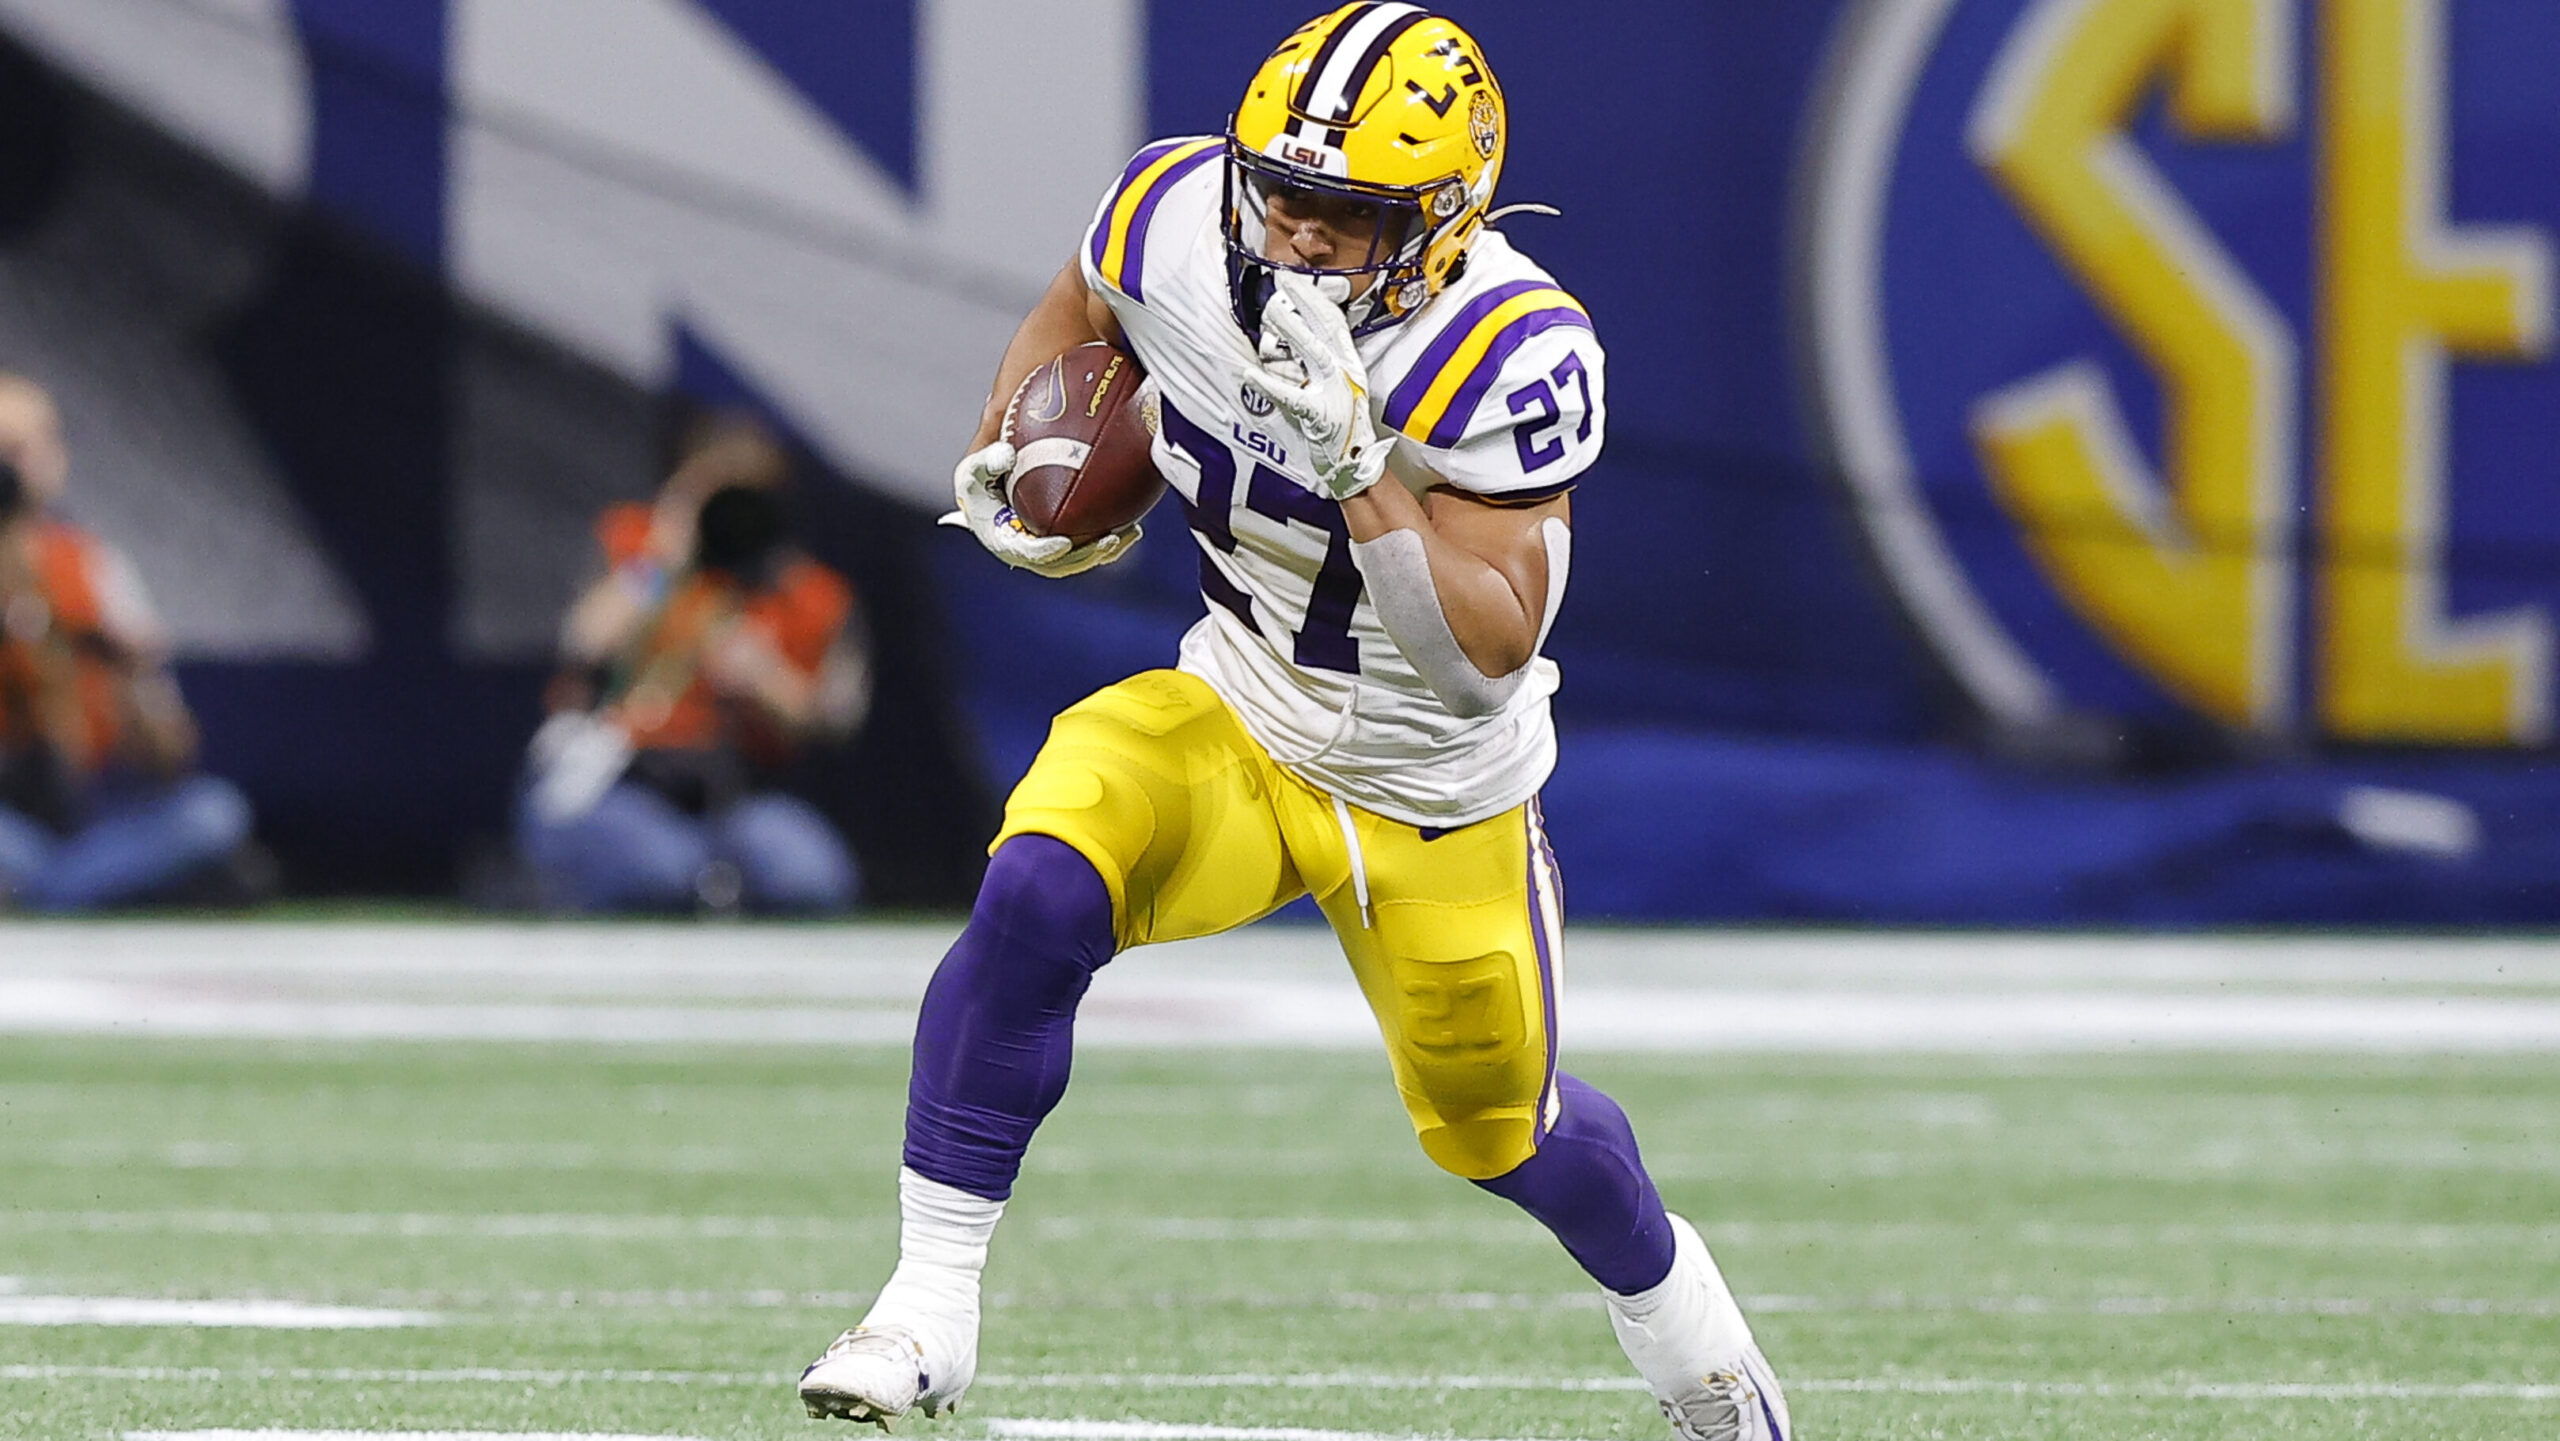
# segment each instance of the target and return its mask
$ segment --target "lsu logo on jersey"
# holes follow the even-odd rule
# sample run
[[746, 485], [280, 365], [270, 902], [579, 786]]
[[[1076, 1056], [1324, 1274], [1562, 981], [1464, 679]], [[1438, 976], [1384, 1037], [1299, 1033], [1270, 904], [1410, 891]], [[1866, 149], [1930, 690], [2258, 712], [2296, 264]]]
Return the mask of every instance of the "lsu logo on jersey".
[[2066, 711], [2201, 717], [2235, 728], [2353, 741], [2450, 745], [2534, 744], [2554, 739], [2555, 612], [2560, 612], [2560, 365], [2554, 365], [2554, 243], [2560, 207], [2560, 4], [2483, 0], [1866, 0], [1842, 29], [1809, 198], [1814, 233], [1804, 293], [1826, 432], [1874, 546], [1912, 613], [1973, 697], [2001, 720], [2027, 725]]

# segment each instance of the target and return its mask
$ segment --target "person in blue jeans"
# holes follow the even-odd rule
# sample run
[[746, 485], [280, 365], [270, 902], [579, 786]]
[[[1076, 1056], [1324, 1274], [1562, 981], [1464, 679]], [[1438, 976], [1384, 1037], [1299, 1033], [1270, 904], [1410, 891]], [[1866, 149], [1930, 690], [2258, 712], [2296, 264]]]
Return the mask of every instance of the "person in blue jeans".
[[69, 470], [58, 409], [44, 388], [24, 376], [0, 372], [0, 890], [13, 905], [35, 910], [78, 911], [154, 898], [229, 859], [251, 836], [251, 807], [231, 782], [196, 772], [197, 731], [167, 667], [166, 634], [129, 560], [99, 538], [56, 515]]
[[774, 783], [808, 745], [841, 743], [857, 727], [868, 701], [868, 671], [849, 584], [791, 544], [778, 492], [788, 475], [787, 453], [754, 421], [726, 420], [707, 428], [654, 502], [609, 509], [596, 527], [606, 569], [574, 605], [563, 627], [563, 670], [551, 689], [549, 718], [535, 739], [518, 808], [517, 841], [549, 907], [590, 912], [723, 910], [818, 914], [846, 910], [858, 896], [858, 873], [844, 841], [817, 808]]

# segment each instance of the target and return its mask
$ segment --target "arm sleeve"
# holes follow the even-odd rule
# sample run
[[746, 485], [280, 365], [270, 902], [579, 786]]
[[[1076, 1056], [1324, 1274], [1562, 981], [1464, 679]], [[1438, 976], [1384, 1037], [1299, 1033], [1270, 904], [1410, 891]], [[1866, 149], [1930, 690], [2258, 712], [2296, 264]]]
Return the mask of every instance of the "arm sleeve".
[[1462, 310], [1385, 400], [1384, 419], [1421, 464], [1454, 487], [1497, 502], [1530, 503], [1567, 492], [1601, 453], [1605, 429], [1605, 357], [1586, 314], [1562, 290], [1527, 289], [1474, 315]]

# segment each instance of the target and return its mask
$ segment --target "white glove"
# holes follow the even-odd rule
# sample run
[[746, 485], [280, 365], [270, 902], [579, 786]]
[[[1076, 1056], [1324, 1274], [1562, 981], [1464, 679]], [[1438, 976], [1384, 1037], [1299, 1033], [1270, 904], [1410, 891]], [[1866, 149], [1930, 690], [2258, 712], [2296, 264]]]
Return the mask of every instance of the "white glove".
[[1080, 546], [1064, 536], [1035, 536], [1024, 528], [1005, 497], [1004, 484], [1016, 461], [1015, 447], [1000, 440], [963, 458], [953, 473], [956, 510], [938, 518], [940, 524], [968, 529], [990, 553], [1012, 566], [1053, 578], [1070, 576], [1119, 559], [1142, 536], [1141, 527], [1135, 523]]
[[1244, 372], [1243, 384], [1275, 403], [1307, 442], [1318, 480], [1337, 501], [1347, 500], [1374, 485], [1385, 471], [1393, 437], [1379, 438], [1368, 410], [1368, 378], [1343, 310], [1324, 298], [1306, 276], [1283, 270], [1275, 272], [1275, 291], [1263, 310], [1264, 336], [1262, 362]]

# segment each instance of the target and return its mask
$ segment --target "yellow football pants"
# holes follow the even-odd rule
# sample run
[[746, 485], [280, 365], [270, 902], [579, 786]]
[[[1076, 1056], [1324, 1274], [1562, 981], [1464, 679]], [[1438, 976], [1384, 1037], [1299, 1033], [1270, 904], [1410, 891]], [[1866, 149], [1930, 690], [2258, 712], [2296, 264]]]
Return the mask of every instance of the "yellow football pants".
[[1033, 766], [1011, 795], [996, 845], [1020, 833], [1054, 836], [1093, 863], [1110, 891], [1120, 949], [1228, 931], [1311, 892], [1333, 927], [1386, 1040], [1398, 1089], [1425, 1152], [1444, 1169], [1474, 1180], [1502, 1175], [1528, 1159], [1554, 1115], [1554, 974], [1561, 961], [1560, 889], [1533, 803], [1451, 832], [1427, 831], [1341, 804], [1276, 764], [1205, 681], [1166, 669], [1142, 674], [1106, 688], [1059, 715]]

